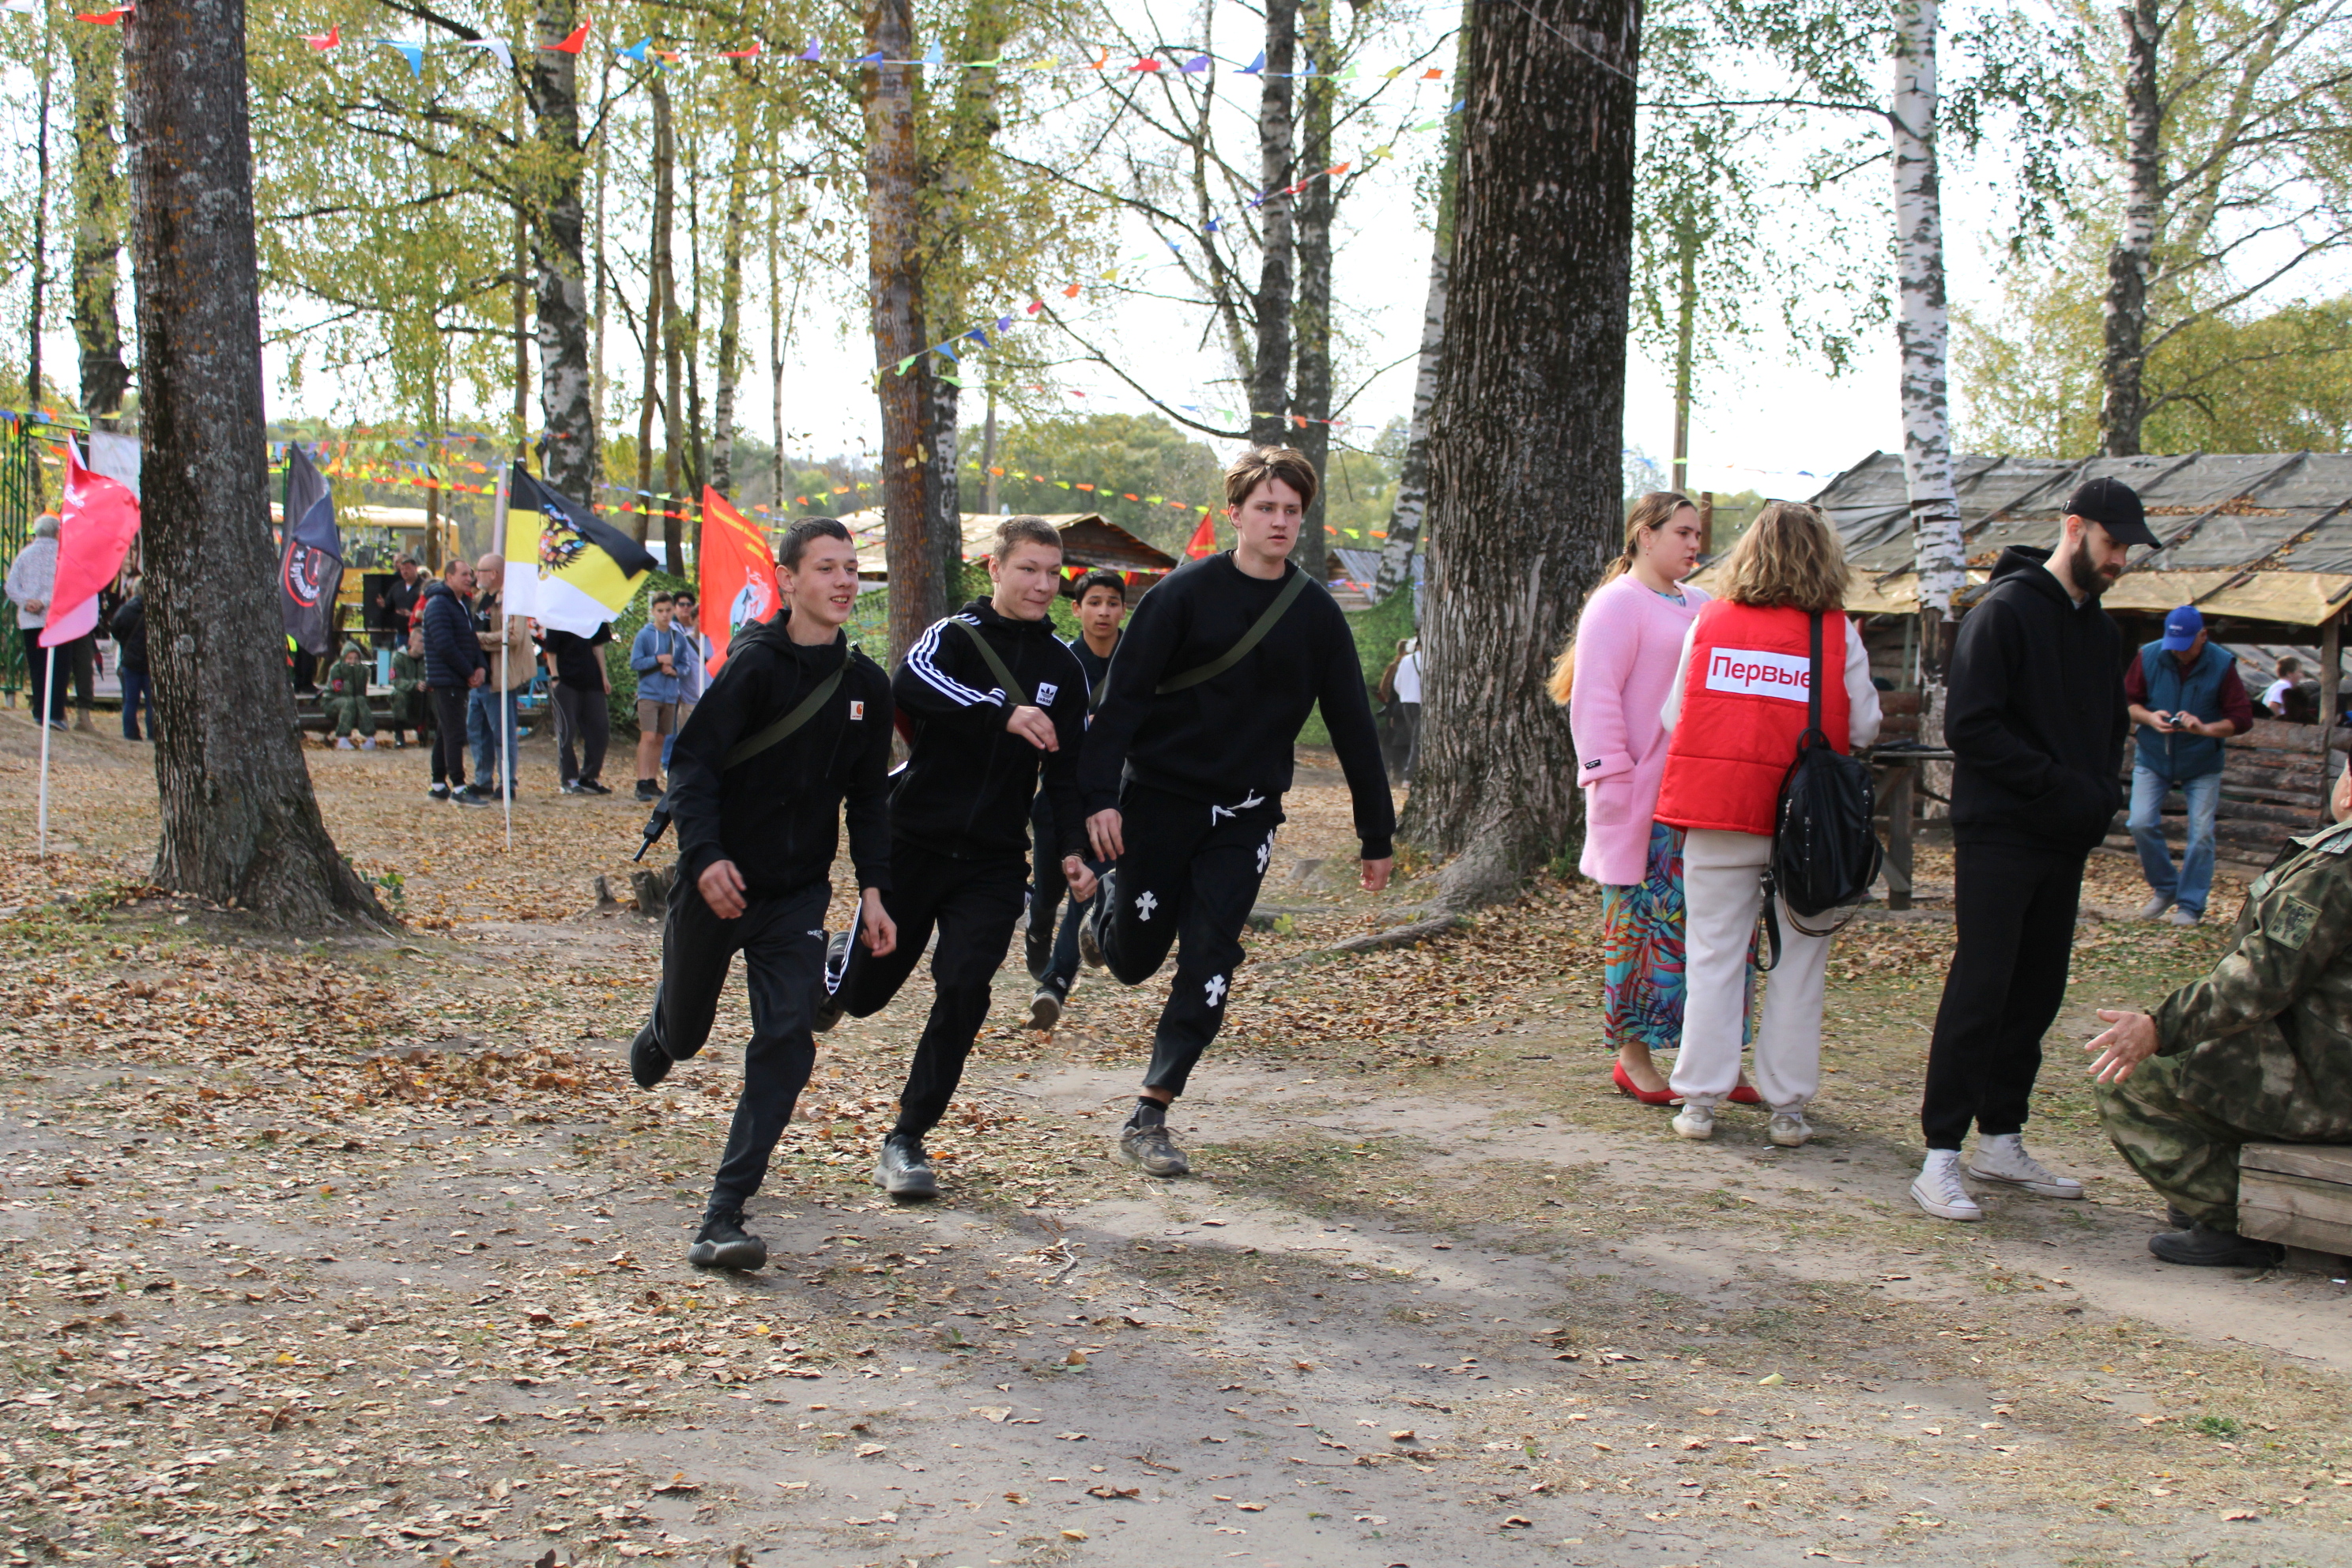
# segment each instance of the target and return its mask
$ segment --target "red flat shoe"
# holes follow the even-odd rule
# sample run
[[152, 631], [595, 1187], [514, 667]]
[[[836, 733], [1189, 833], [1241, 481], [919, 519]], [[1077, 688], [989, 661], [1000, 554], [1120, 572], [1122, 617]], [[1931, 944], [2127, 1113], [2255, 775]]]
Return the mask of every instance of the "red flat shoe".
[[1613, 1065], [1612, 1073], [1613, 1082], [1622, 1092], [1635, 1099], [1645, 1106], [1675, 1106], [1682, 1103], [1682, 1097], [1668, 1089], [1654, 1091], [1643, 1090], [1633, 1082], [1621, 1062]]
[[1737, 1087], [1727, 1097], [1728, 1102], [1745, 1105], [1758, 1105], [1763, 1103], [1760, 1095], [1752, 1086], [1743, 1083]]

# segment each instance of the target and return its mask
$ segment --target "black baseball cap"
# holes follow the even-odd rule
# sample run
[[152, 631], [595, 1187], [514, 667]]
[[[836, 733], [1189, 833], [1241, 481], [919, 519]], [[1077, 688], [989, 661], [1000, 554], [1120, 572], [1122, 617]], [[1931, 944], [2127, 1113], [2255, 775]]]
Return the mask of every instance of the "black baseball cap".
[[2100, 477], [2086, 480], [2076, 488], [2066, 503], [2063, 515], [2077, 515], [2102, 525], [2113, 540], [2121, 544], [2156, 546], [2161, 542], [2145, 523], [2145, 509], [2136, 491], [2117, 479]]

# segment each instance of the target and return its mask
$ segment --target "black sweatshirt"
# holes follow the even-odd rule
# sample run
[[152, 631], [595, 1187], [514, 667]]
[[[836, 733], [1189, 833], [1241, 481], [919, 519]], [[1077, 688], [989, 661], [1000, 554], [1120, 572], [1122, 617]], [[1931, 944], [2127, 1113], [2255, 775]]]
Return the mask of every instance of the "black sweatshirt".
[[[955, 858], [1026, 858], [1030, 846], [1030, 808], [1041, 779], [1053, 813], [1055, 841], [1064, 856], [1083, 853], [1087, 840], [1076, 780], [1086, 728], [1087, 689], [1085, 672], [1069, 647], [1055, 637], [1050, 620], [1023, 621], [1002, 616], [987, 599], [975, 599], [956, 615], [926, 629], [892, 681], [895, 700], [919, 725], [909, 756], [892, 796], [892, 832], [910, 844]], [[1032, 700], [1052, 718], [1060, 749], [1048, 753], [1005, 730], [1014, 704], [970, 637], [983, 636]]]
[[1350, 790], [1363, 858], [1385, 858], [1392, 855], [1393, 808], [1352, 632], [1328, 591], [1311, 582], [1277, 624], [1238, 663], [1210, 679], [1173, 693], [1158, 694], [1161, 681], [1217, 660], [1242, 638], [1298, 569], [1289, 564], [1279, 580], [1257, 579], [1238, 570], [1229, 551], [1182, 566], [1145, 594], [1118, 644], [1108, 674], [1109, 689], [1089, 730], [1079, 769], [1080, 788], [1089, 813], [1117, 806], [1122, 779], [1232, 809], [1256, 798], [1276, 800], [1291, 786], [1296, 737], [1318, 700]]
[[2046, 565], [2048, 551], [2012, 546], [1998, 558], [1990, 587], [1961, 621], [1948, 672], [1946, 737], [1956, 756], [1950, 811], [1956, 842], [2004, 844], [2071, 852], [2086, 850], [2101, 842], [2124, 798], [2118, 770], [2129, 724], [2121, 676], [2121, 634], [2095, 597], [2077, 604]]
[[[845, 801], [852, 857], [860, 888], [888, 889], [888, 768], [893, 719], [889, 682], [884, 672], [837, 633], [830, 643], [806, 647], [791, 641], [785, 628], [789, 609], [738, 633], [724, 666], [676, 737], [667, 800], [678, 837], [680, 878], [692, 880], [717, 859], [732, 860], [752, 895], [785, 894], [825, 879], [835, 855]], [[723, 762], [732, 746], [786, 716], [845, 661], [844, 679], [825, 705], [793, 734], [730, 769]]]

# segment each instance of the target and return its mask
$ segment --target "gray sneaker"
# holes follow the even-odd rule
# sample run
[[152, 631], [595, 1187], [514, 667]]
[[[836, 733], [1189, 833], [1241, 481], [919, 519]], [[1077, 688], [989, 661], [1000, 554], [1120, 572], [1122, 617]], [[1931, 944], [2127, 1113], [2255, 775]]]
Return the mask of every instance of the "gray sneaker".
[[1174, 1144], [1165, 1123], [1146, 1127], [1129, 1123], [1120, 1130], [1117, 1156], [1124, 1163], [1135, 1166], [1150, 1176], [1173, 1178], [1189, 1174], [1189, 1163], [1183, 1152]]
[[1056, 1026], [1063, 1009], [1063, 998], [1051, 985], [1040, 985], [1033, 997], [1028, 1026], [1032, 1029], [1049, 1033]]
[[2177, 926], [2195, 926], [2201, 923], [2202, 912], [2187, 909], [2183, 906], [2176, 905], [2164, 916], [2168, 923]]
[[919, 1141], [909, 1138], [893, 1137], [885, 1142], [874, 1173], [874, 1183], [894, 1199], [919, 1201], [936, 1197], [938, 1191], [935, 1171]]
[[2155, 921], [2162, 917], [2174, 905], [2173, 896], [2154, 893], [2137, 910], [2134, 918], [2142, 921]]

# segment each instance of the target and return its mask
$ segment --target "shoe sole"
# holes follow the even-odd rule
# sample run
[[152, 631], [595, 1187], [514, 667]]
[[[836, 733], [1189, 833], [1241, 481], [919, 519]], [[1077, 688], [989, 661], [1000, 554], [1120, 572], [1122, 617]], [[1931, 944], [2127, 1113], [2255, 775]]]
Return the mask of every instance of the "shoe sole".
[[1048, 994], [1040, 994], [1032, 1000], [1029, 1026], [1033, 1030], [1050, 1032], [1056, 1026], [1063, 1009], [1059, 1000]]
[[1811, 1133], [1790, 1136], [1768, 1134], [1768, 1141], [1775, 1147], [1792, 1149], [1803, 1147], [1810, 1142]]
[[2219, 1257], [2208, 1255], [2180, 1256], [2158, 1245], [2169, 1239], [2168, 1235], [2159, 1235], [2149, 1238], [2148, 1249], [2153, 1256], [2168, 1264], [2186, 1267], [2228, 1268], [2266, 1269], [2279, 1267], [2283, 1258], [2266, 1253]]
[[2062, 1187], [2053, 1184], [2043, 1184], [1997, 1174], [1971, 1166], [1966, 1168], [1969, 1175], [1981, 1182], [2059, 1200], [2078, 1201], [2084, 1197], [2086, 1191], [2078, 1184]]
[[764, 1267], [767, 1258], [764, 1243], [718, 1245], [698, 1242], [690, 1247], [688, 1256], [688, 1264], [698, 1268], [742, 1271], [756, 1270]]
[[1715, 1128], [1711, 1124], [1703, 1129], [1686, 1128], [1678, 1122], [1673, 1126], [1673, 1130], [1678, 1137], [1690, 1141], [1710, 1141], [1714, 1135]]
[[937, 1197], [939, 1190], [935, 1177], [890, 1177], [877, 1170], [874, 1176], [874, 1184], [894, 1200], [909, 1201], [928, 1201]]
[[1981, 1207], [1972, 1205], [1964, 1210], [1931, 1200], [1921, 1193], [1915, 1184], [1909, 1190], [1909, 1194], [1916, 1205], [1932, 1216], [1954, 1222], [1968, 1223], [1981, 1221], [1985, 1216]]

